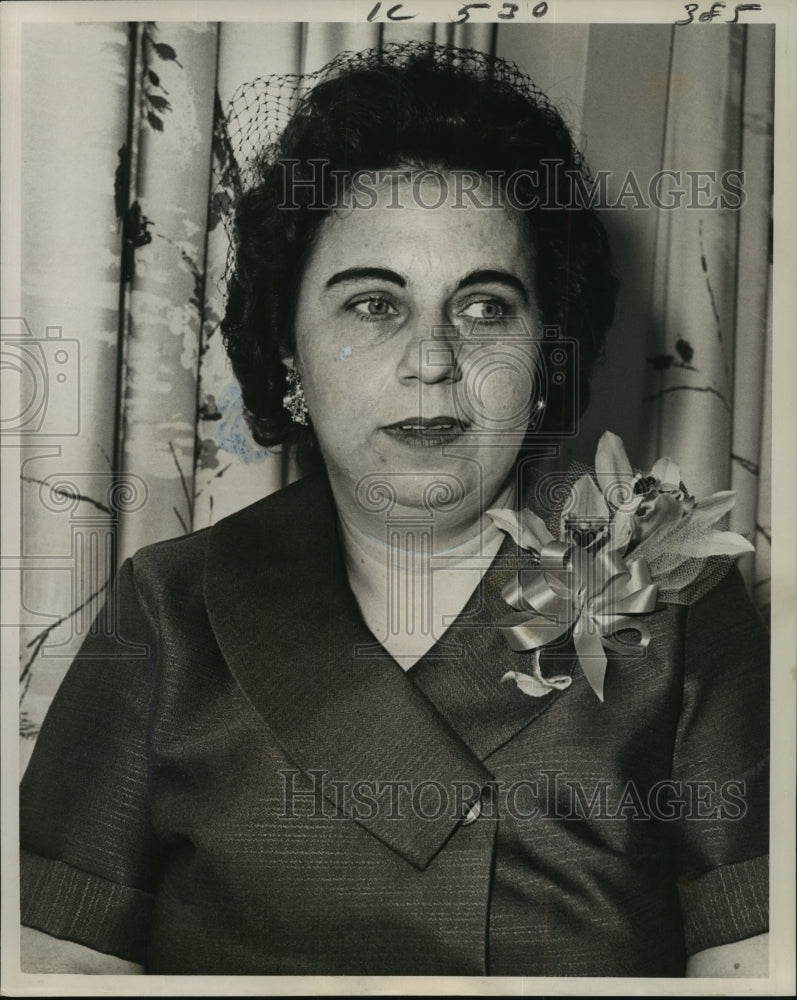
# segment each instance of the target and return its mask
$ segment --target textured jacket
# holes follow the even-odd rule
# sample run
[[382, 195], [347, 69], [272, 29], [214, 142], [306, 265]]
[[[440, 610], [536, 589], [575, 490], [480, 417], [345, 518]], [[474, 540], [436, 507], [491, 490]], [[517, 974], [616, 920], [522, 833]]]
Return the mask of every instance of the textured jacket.
[[22, 923], [143, 964], [149, 973], [544, 975], [681, 976], [687, 954], [767, 929], [768, 640], [735, 571], [692, 606], [663, 606], [647, 618], [652, 638], [643, 655], [610, 655], [603, 704], [593, 695], [568, 642], [542, 654], [543, 671], [573, 676], [570, 688], [533, 699], [500, 678], [526, 665], [494, 625], [508, 611], [499, 591], [521, 556], [509, 539], [454, 624], [408, 673], [386, 654], [365, 625], [347, 582], [331, 495], [324, 477], [310, 477], [191, 536], [147, 547], [123, 564], [110, 602], [119, 627], [89, 636], [52, 704], [22, 786]]

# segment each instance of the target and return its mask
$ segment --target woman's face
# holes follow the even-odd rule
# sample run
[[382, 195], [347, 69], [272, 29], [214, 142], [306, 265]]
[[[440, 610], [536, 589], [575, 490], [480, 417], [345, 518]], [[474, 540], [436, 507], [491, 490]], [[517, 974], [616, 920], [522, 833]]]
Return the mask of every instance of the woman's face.
[[333, 213], [323, 222], [300, 284], [295, 326], [296, 364], [302, 377], [310, 416], [336, 494], [351, 498], [367, 476], [390, 481], [401, 505], [422, 506], [424, 490], [437, 478], [467, 495], [467, 505], [489, 506], [507, 482], [538, 396], [538, 352], [539, 312], [533, 289], [533, 254], [519, 216], [510, 208], [483, 208], [457, 196], [451, 183], [444, 203], [433, 209], [441, 194], [440, 182], [429, 176], [413, 187], [407, 180], [396, 209], [388, 187], [378, 188], [380, 196], [374, 207], [355, 207]]

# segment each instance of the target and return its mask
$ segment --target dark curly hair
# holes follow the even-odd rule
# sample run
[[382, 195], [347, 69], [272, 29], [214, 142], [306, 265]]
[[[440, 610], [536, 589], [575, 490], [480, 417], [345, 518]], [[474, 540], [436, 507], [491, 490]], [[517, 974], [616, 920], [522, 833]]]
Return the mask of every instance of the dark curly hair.
[[[287, 442], [297, 446], [300, 463], [308, 468], [321, 460], [312, 428], [295, 425], [281, 403], [287, 390], [285, 358], [293, 354], [293, 330], [298, 286], [318, 230], [334, 204], [339, 175], [407, 166], [515, 176], [515, 198], [526, 207], [522, 211], [535, 252], [535, 289], [544, 324], [555, 326], [579, 344], [577, 378], [560, 386], [548, 385], [544, 424], [536, 432], [555, 433], [563, 413], [573, 412], [575, 392], [579, 414], [588, 404], [590, 375], [613, 317], [617, 283], [612, 273], [607, 235], [595, 212], [572, 192], [586, 191], [591, 178], [562, 118], [530, 80], [511, 63], [478, 52], [420, 42], [340, 55], [314, 78], [319, 80], [301, 101], [279, 140], [262, 150], [255, 168], [255, 182], [238, 199], [234, 215], [233, 252], [222, 331], [255, 441], [268, 447]], [[316, 184], [292, 187], [293, 208], [285, 209], [287, 166], [295, 180], [312, 178]], [[318, 171], [319, 159], [328, 167]]]

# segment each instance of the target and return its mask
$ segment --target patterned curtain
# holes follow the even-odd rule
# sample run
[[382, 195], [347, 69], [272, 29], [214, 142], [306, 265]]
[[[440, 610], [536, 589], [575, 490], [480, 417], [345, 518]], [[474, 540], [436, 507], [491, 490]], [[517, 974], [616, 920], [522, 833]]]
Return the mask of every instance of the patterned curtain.
[[680, 459], [685, 480], [695, 493], [731, 487], [739, 492], [731, 527], [755, 541], [758, 550], [742, 566], [761, 608], [768, 607], [770, 440], [769, 244], [772, 164], [773, 30], [764, 26], [685, 31], [666, 26], [197, 23], [25, 25], [22, 50], [22, 319], [4, 321], [4, 351], [13, 350], [49, 378], [42, 401], [34, 374], [24, 383], [18, 441], [22, 451], [21, 646], [23, 765], [50, 699], [101, 603], [115, 564], [143, 545], [207, 526], [298, 476], [290, 460], [252, 444], [219, 333], [227, 242], [221, 221], [234, 191], [236, 166], [226, 139], [225, 118], [236, 88], [262, 74], [313, 72], [340, 51], [415, 38], [465, 45], [512, 59], [553, 99], [575, 131], [594, 173], [607, 170], [612, 191], [632, 172], [644, 184], [659, 171], [744, 171], [744, 209], [681, 208], [670, 211], [625, 205], [605, 213], [622, 285], [617, 318], [578, 439], [566, 446], [564, 458], [591, 459], [599, 435], [606, 426], [623, 436], [634, 464], [644, 466], [665, 452]]

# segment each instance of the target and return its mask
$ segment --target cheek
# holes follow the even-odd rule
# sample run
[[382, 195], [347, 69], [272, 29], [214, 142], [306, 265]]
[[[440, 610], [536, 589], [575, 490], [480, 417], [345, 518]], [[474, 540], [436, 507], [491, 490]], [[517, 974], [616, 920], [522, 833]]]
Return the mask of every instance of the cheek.
[[463, 407], [473, 420], [496, 430], [507, 429], [522, 429], [527, 425], [534, 402], [540, 396], [540, 368], [536, 353], [511, 347], [488, 347], [475, 353], [463, 367], [463, 377], [458, 391]]
[[373, 412], [374, 402], [374, 384], [373, 374], [364, 355], [355, 348], [344, 345], [320, 356], [316, 355], [306, 367], [304, 378], [308, 404], [312, 413], [314, 409], [324, 420], [333, 420], [336, 424], [349, 426], [362, 423], [364, 417]]

